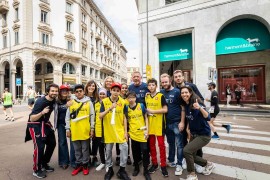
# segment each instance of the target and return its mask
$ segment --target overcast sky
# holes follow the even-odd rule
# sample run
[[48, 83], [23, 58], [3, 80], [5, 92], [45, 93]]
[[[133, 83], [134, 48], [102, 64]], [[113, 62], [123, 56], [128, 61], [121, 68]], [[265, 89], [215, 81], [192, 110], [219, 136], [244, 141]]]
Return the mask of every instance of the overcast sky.
[[[139, 54], [138, 49], [138, 43], [139, 45], [138, 38], [139, 40], [138, 32], [137, 17], [138, 13], [136, 5], [135, 0], [94, 0], [94, 1], [102, 12], [122, 41], [124, 45], [128, 51], [127, 57], [128, 61], [127, 62], [127, 66], [139, 66], [138, 58]], [[136, 64], [134, 64], [134, 58], [136, 58]]]

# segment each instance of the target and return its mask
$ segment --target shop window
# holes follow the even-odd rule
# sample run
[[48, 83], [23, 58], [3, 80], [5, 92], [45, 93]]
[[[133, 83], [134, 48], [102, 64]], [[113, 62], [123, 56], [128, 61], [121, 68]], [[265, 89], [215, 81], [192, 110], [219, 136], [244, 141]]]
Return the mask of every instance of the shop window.
[[226, 101], [226, 87], [229, 86], [231, 90], [232, 94], [232, 100], [236, 102], [235, 95], [234, 91], [235, 93], [236, 88], [240, 88], [241, 94], [241, 101], [246, 102], [264, 102], [265, 100], [265, 91], [264, 70], [264, 66], [256, 66], [252, 67], [235, 68], [225, 69], [219, 69], [219, 77], [220, 81], [219, 88], [220, 100], [222, 101]]

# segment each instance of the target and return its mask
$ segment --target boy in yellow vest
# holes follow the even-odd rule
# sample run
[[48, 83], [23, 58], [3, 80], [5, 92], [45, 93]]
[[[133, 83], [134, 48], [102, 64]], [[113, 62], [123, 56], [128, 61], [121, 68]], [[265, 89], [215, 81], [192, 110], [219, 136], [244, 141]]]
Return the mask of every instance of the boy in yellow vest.
[[75, 97], [72, 101], [71, 106], [67, 109], [66, 118], [66, 129], [67, 137], [71, 137], [71, 140], [74, 147], [75, 152], [76, 164], [76, 168], [72, 172], [72, 176], [77, 175], [82, 170], [84, 175], [89, 174], [88, 161], [89, 163], [89, 143], [90, 137], [93, 137], [94, 133], [94, 124], [95, 114], [93, 105], [91, 101], [88, 97], [84, 95], [84, 87], [81, 83], [74, 86]]
[[127, 163], [128, 153], [128, 148], [127, 141], [128, 137], [127, 132], [127, 124], [126, 119], [124, 114], [125, 100], [119, 97], [121, 89], [121, 84], [117, 83], [113, 83], [110, 90], [111, 96], [106, 98], [102, 100], [100, 111], [100, 119], [103, 119], [104, 137], [104, 141], [106, 148], [106, 167], [108, 170], [104, 178], [106, 180], [110, 180], [114, 174], [113, 168], [112, 157], [112, 150], [114, 143], [119, 143], [120, 153], [120, 168], [117, 175], [120, 179], [130, 180], [125, 169]]
[[151, 178], [148, 171], [149, 159], [149, 154], [147, 142], [148, 136], [148, 120], [145, 106], [141, 103], [136, 103], [136, 93], [132, 91], [127, 94], [127, 99], [129, 103], [130, 104], [125, 106], [125, 113], [129, 127], [129, 135], [131, 139], [131, 143], [132, 153], [134, 161], [134, 167], [133, 176], [137, 176], [138, 175], [140, 170], [139, 165], [139, 160], [141, 159], [141, 155], [143, 155], [143, 159], [144, 175], [146, 180], [151, 180]]
[[156, 147], [156, 140], [157, 138], [160, 153], [161, 169], [162, 174], [164, 177], [168, 177], [168, 173], [166, 167], [166, 155], [164, 139], [165, 129], [165, 114], [168, 111], [166, 101], [164, 95], [156, 91], [157, 87], [157, 83], [156, 79], [153, 78], [148, 80], [147, 84], [150, 92], [145, 98], [146, 106], [148, 114], [149, 124], [149, 140], [150, 152], [152, 161], [152, 165], [150, 169], [149, 168], [149, 173], [154, 173], [158, 168], [157, 156]]

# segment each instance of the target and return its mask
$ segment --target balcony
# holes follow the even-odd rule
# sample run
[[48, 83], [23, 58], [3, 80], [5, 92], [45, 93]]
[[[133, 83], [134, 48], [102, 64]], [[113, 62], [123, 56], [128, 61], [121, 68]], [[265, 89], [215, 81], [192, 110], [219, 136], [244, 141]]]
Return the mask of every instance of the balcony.
[[99, 33], [95, 33], [95, 37], [96, 39], [101, 40], [102, 39], [100, 34]]
[[100, 68], [100, 70], [106, 73], [112, 73], [116, 71], [111, 67], [103, 62], [102, 61]]
[[66, 57], [76, 59], [81, 59], [82, 57], [81, 53], [76, 52], [61, 48], [49, 45], [47, 45], [40, 43], [34, 42], [36, 43], [33, 43], [34, 54], [35, 53], [41, 53], [50, 54], [62, 57]]
[[9, 11], [9, 4], [7, 0], [0, 0], [0, 13], [2, 14], [3, 13], [7, 13], [5, 12]]

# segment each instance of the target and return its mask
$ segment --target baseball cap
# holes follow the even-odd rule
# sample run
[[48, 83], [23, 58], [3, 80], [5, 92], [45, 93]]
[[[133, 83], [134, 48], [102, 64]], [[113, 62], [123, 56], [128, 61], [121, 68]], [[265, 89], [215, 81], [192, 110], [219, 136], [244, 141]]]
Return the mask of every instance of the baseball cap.
[[112, 83], [111, 89], [115, 87], [118, 87], [121, 91], [121, 84], [116, 82]]
[[216, 84], [213, 82], [207, 83], [208, 86], [212, 86], [216, 87]]
[[68, 85], [64, 85], [64, 84], [59, 87], [60, 90], [65, 89], [69, 90], [69, 86]]

